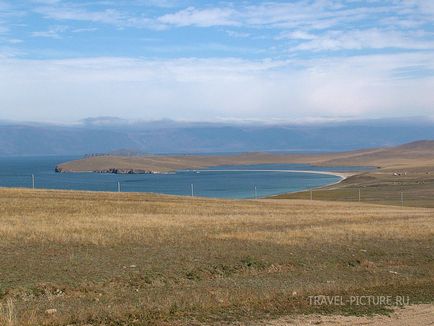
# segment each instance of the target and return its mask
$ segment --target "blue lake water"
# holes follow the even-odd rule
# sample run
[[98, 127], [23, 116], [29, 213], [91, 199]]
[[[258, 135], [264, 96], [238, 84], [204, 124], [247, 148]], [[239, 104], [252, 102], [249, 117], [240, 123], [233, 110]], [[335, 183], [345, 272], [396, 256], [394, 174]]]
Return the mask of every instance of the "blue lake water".
[[[223, 166], [195, 171], [182, 170], [172, 174], [159, 174], [125, 175], [89, 173], [55, 173], [54, 169], [57, 164], [78, 158], [79, 157], [43, 156], [39, 157], [0, 157], [0, 187], [32, 187], [32, 173], [35, 177], [35, 187], [43, 189], [58, 189], [104, 191], [117, 191], [119, 181], [122, 192], [148, 192], [179, 195], [191, 195], [193, 186], [194, 195], [199, 196], [221, 198], [254, 198], [256, 189], [256, 196], [262, 197], [318, 187], [337, 182], [341, 178], [331, 175], [292, 172], [264, 171], [245, 171], [249, 170], [313, 170], [318, 171], [331, 169], [299, 164], [270, 164], [235, 166]], [[360, 167], [341, 167], [333, 169], [339, 171], [361, 170]]]

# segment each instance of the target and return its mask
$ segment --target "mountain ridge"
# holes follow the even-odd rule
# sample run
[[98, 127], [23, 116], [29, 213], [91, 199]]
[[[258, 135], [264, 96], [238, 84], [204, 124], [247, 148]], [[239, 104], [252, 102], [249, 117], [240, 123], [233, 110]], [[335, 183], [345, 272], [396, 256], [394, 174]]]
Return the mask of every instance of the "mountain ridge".
[[96, 153], [108, 153], [127, 149], [132, 152], [157, 154], [206, 153], [276, 151], [304, 151], [308, 152], [323, 151], [345, 151], [398, 145], [422, 139], [434, 139], [434, 126], [433, 122], [413, 121], [385, 121], [353, 121], [347, 122], [298, 125], [215, 124], [166, 122], [163, 121], [131, 124], [121, 123], [95, 125], [89, 121], [85, 124], [66, 126], [68, 125], [18, 124], [2, 122], [0, 126], [0, 155], [82, 155]]

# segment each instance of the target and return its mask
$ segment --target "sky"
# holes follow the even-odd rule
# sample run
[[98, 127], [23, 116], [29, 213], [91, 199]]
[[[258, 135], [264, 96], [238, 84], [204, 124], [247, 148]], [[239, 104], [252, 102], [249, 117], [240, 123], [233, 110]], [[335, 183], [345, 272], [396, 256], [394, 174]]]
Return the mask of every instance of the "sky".
[[186, 121], [312, 121], [421, 116], [434, 118], [434, 0], [339, 0], [262, 1], [132, 0], [113, 1], [109, 0], [0, 0], [0, 120], [52, 122], [74, 122], [88, 117], [111, 116], [134, 120], [172, 119]]

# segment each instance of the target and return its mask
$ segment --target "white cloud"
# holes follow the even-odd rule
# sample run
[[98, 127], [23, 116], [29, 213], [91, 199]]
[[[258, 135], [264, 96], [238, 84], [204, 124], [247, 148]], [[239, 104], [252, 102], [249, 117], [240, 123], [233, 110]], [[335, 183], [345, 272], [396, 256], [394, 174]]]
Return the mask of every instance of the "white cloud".
[[[291, 3], [277, 3], [269, 2], [257, 5], [227, 5], [201, 8], [192, 6], [184, 9], [168, 13], [158, 17], [146, 17], [142, 14], [135, 14], [120, 10], [114, 3], [105, 10], [89, 10], [85, 5], [71, 2], [62, 2], [54, 0], [40, 0], [41, 5], [34, 10], [48, 18], [59, 20], [73, 20], [86, 21], [123, 26], [149, 27], [176, 26], [180, 27], [189, 26], [205, 27], [216, 26], [256, 26], [285, 27], [283, 28], [302, 26], [317, 29], [327, 28], [335, 25], [341, 19], [356, 19], [356, 14], [365, 16], [377, 9], [366, 10], [340, 10], [339, 6], [331, 5], [329, 1], [322, 1], [318, 0], [308, 4], [304, 0]], [[174, 2], [157, 1], [157, 6], [171, 6]]]
[[11, 39], [7, 39], [7, 42], [11, 44], [18, 44], [23, 43], [23, 40], [15, 38], [9, 38]]
[[71, 29], [71, 32], [74, 33], [79, 33], [94, 32], [98, 30], [98, 28], [94, 27], [91, 27], [87, 28], [81, 28]]
[[62, 33], [68, 30], [68, 27], [66, 26], [51, 26], [48, 30], [42, 31], [38, 31], [32, 32], [32, 36], [35, 37], [40, 37], [57, 39], [61, 39], [62, 37]]
[[49, 5], [53, 5], [61, 3], [61, 0], [31, 0], [31, 2], [38, 4]]
[[85, 21], [101, 23], [117, 25], [121, 24], [125, 18], [123, 14], [118, 11], [111, 9], [107, 9], [103, 11], [88, 11], [83, 9], [66, 6], [57, 7], [47, 7], [49, 6], [36, 9], [37, 12], [43, 15], [47, 18], [58, 20], [70, 20]]
[[[89, 116], [120, 116], [131, 119], [156, 119], [165, 118], [197, 120], [212, 120], [218, 118], [259, 119], [267, 120], [322, 116], [338, 117], [344, 115], [363, 117], [372, 116], [378, 117], [400, 115], [410, 112], [414, 115], [432, 115], [434, 99], [434, 76], [408, 76], [404, 78], [396, 78], [396, 72], [410, 66], [423, 65], [425, 70], [434, 70], [434, 55], [425, 53], [329, 59], [302, 61], [278, 61], [272, 60], [256, 61], [233, 59], [201, 59], [143, 60], [119, 58], [100, 58], [50, 61], [4, 60], [0, 61], [0, 105], [3, 109], [0, 118], [36, 120], [43, 120], [48, 116], [54, 120], [77, 120]], [[21, 96], [24, 88], [27, 96]]]
[[251, 36], [251, 34], [247, 32], [244, 32], [232, 30], [226, 30], [226, 33], [230, 36], [236, 38], [246, 38]]
[[[414, 34], [433, 17], [434, 12], [433, 5], [428, 1], [416, 0], [383, 2], [379, 1], [370, 1], [369, 5], [363, 2], [323, 0], [283, 2], [265, 2], [254, 5], [243, 3], [224, 4], [212, 7], [190, 7], [154, 17], [146, 9], [148, 5], [166, 6], [170, 9], [174, 4], [174, 0], [157, 0], [144, 6], [143, 10], [137, 12], [125, 11], [125, 8], [109, 0], [103, 10], [90, 10], [86, 3], [82, 3], [53, 0], [37, 0], [40, 4], [34, 10], [48, 19], [63, 21], [70, 20], [112, 25], [121, 28], [128, 27], [158, 29], [193, 26], [203, 28], [217, 26], [239, 26], [237, 31], [226, 32], [233, 36], [251, 35], [250, 31], [242, 30], [242, 28], [273, 30], [274, 38], [307, 41], [292, 50], [325, 50], [379, 48], [396, 48], [423, 49], [432, 47], [426, 45], [433, 40], [433, 34], [426, 38], [414, 39]], [[364, 26], [367, 20], [369, 26]]]
[[432, 1], [420, 0], [413, 0], [409, 2], [411, 3], [415, 3], [421, 13], [428, 16], [434, 16], [434, 4]]
[[4, 34], [8, 32], [10, 30], [4, 25], [6, 24], [0, 21], [0, 34]]
[[300, 44], [290, 49], [293, 51], [307, 50], [320, 51], [349, 50], [353, 49], [357, 50], [366, 49], [384, 49], [388, 48], [405, 49], [434, 49], [434, 44], [431, 39], [424, 39], [423, 34], [419, 36], [418, 33], [407, 34], [400, 31], [393, 31], [381, 30], [377, 28], [370, 28], [372, 29], [343, 31], [339, 30], [326, 32], [324, 35], [314, 36], [308, 41]]
[[233, 19], [234, 11], [230, 9], [226, 8], [218, 8], [204, 9], [200, 10], [193, 7], [190, 7], [181, 11], [171, 14], [164, 15], [158, 18], [158, 22], [167, 25], [171, 25], [183, 27], [186, 26], [196, 26], [200, 27], [221, 26], [226, 26], [237, 25], [237, 22]]
[[290, 32], [286, 32], [280, 33], [277, 37], [277, 39], [281, 39], [298, 40], [312, 40], [317, 38], [318, 36], [315, 34], [303, 31], [294, 31]]
[[[193, 7], [172, 11], [160, 16], [152, 16], [151, 12], [146, 9], [150, 6], [156, 6], [171, 9], [179, 2], [171, 0], [135, 1], [136, 6], [144, 6], [137, 12], [127, 11], [125, 6], [115, 1], [106, 1], [99, 4], [106, 4], [104, 10], [90, 10], [87, 3], [53, 0], [33, 0], [40, 4], [33, 9], [48, 19], [84, 21], [123, 27], [162, 29], [170, 27], [180, 27], [193, 26], [202, 28], [216, 26], [234, 26], [252, 28], [266, 28], [284, 30], [289, 38], [293, 32], [293, 38], [305, 39], [312, 34], [331, 29], [345, 30], [357, 23], [369, 20], [371, 25], [381, 29], [386, 29], [390, 26], [405, 28], [415, 28], [423, 22], [427, 23], [434, 13], [433, 4], [429, 1], [422, 0], [370, 1], [369, 4], [357, 1], [343, 1], [323, 0], [280, 2], [260, 2], [254, 5], [244, 2], [228, 4], [224, 3], [218, 6]], [[305, 33], [304, 37], [299, 33]]]
[[5, 34], [9, 31], [9, 27], [8, 29], [6, 18], [10, 9], [4, 2], [0, 1], [0, 36], [1, 34]]

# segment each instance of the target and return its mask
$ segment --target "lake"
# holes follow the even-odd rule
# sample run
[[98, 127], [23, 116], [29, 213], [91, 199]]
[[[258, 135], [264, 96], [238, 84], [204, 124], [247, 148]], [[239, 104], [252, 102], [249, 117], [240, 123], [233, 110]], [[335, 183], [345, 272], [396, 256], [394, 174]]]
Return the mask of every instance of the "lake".
[[319, 187], [338, 182], [340, 178], [333, 175], [276, 171], [281, 170], [348, 171], [360, 169], [360, 167], [338, 167], [333, 169], [299, 164], [269, 164], [213, 167], [201, 170], [181, 170], [171, 174], [158, 174], [126, 175], [87, 173], [55, 173], [54, 169], [57, 164], [79, 158], [80, 157], [54, 156], [42, 156], [38, 157], [0, 157], [0, 187], [32, 187], [32, 174], [35, 178], [35, 187], [42, 189], [56, 189], [102, 191], [118, 191], [118, 181], [122, 192], [148, 192], [177, 195], [192, 195], [192, 189], [195, 196], [238, 199], [270, 196], [283, 193], [299, 191]]

